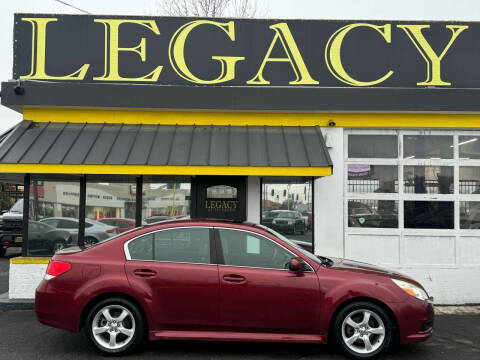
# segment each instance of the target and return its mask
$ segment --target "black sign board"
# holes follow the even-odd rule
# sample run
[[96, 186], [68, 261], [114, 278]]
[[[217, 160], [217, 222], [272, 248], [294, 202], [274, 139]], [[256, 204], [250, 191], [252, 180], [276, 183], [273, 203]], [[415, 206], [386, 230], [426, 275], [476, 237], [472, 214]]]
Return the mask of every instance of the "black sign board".
[[207, 19], [193, 18], [74, 15], [15, 14], [13, 75], [14, 79], [103, 83], [135, 83], [164, 85], [269, 87], [274, 86], [299, 87], [428, 87], [480, 88], [480, 23], [401, 21], [331, 21], [262, 19]]

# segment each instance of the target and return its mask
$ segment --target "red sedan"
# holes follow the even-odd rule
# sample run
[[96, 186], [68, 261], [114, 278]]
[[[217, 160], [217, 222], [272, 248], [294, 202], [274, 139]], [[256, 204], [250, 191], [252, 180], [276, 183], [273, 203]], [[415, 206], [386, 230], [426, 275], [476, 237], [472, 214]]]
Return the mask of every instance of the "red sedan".
[[77, 248], [61, 250], [52, 258], [43, 280], [37, 288], [35, 305], [37, 317], [41, 323], [75, 332], [83, 329], [93, 346], [102, 353], [119, 355], [130, 352], [145, 338], [152, 340], [174, 339], [321, 343], [336, 342], [345, 353], [361, 358], [374, 357], [395, 341], [406, 343], [425, 341], [432, 335], [434, 314], [431, 300], [421, 285], [408, 277], [366, 264], [345, 260], [315, 256], [277, 233], [260, 225], [227, 223], [218, 221], [180, 220], [139, 228], [101, 242], [83, 250]]
[[118, 227], [119, 233], [122, 233], [132, 229], [135, 228], [135, 221], [134, 219], [122, 218], [105, 218], [96, 220], [107, 225], [114, 226]]

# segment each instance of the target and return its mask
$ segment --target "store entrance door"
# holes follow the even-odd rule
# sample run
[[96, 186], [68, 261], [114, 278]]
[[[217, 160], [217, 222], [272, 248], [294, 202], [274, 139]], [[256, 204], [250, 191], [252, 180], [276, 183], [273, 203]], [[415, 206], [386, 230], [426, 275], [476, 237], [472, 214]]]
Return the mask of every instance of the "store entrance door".
[[192, 199], [191, 214], [192, 218], [204, 218], [228, 220], [239, 222], [246, 221], [246, 184], [247, 178], [234, 176], [230, 177], [226, 176], [197, 176], [192, 181]]

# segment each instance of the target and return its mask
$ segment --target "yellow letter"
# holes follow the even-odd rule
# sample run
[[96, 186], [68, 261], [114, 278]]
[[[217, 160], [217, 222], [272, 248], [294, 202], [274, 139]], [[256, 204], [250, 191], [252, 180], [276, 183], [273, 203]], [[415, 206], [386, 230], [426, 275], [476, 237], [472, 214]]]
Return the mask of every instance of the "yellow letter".
[[375, 30], [382, 35], [387, 43], [391, 43], [391, 25], [387, 24], [383, 26], [379, 26], [366, 23], [355, 23], [342, 27], [333, 34], [328, 41], [325, 50], [325, 61], [330, 72], [340, 81], [353, 86], [370, 86], [378, 84], [388, 79], [393, 73], [391, 70], [381, 78], [371, 81], [360, 81], [353, 78], [347, 73], [343, 66], [341, 59], [341, 47], [344, 39], [348, 32], [353, 29], [359, 27], [367, 27]]
[[422, 34], [422, 29], [431, 27], [428, 25], [397, 25], [397, 27], [402, 29], [413, 43], [424, 59], [427, 64], [427, 79], [423, 82], [416, 83], [419, 85], [423, 85], [427, 86], [432, 85], [439, 85], [448, 86], [452, 84], [449, 82], [442, 81], [440, 63], [443, 58], [461, 32], [468, 28], [468, 26], [460, 25], [447, 25], [446, 28], [450, 29], [452, 33], [451, 39], [438, 57], [435, 52]]
[[[275, 31], [275, 35], [264, 59], [260, 67], [258, 73], [250, 80], [246, 84], [262, 85], [271, 83], [263, 78], [263, 70], [267, 62], [289, 62], [296, 76], [296, 80], [289, 82], [290, 85], [310, 85], [319, 84], [319, 82], [313, 79], [310, 75], [299, 50], [287, 24], [285, 23], [278, 23], [269, 27]], [[284, 58], [276, 58], [270, 57], [277, 40], [280, 40], [282, 46], [287, 56]]]
[[104, 74], [100, 77], [94, 77], [93, 80], [110, 81], [132, 81], [155, 82], [157, 81], [163, 67], [163, 66], [156, 67], [153, 71], [146, 75], [139, 77], [132, 78], [122, 77], [119, 73], [119, 51], [130, 52], [136, 52], [144, 63], [146, 59], [146, 39], [142, 38], [139, 44], [134, 47], [119, 47], [119, 26], [124, 23], [131, 23], [143, 26], [158, 35], [161, 34], [154, 20], [140, 20], [118, 19], [95, 19], [94, 22], [103, 23], [105, 28], [105, 67]]
[[66, 76], [51, 76], [46, 74], [45, 68], [46, 46], [46, 27], [48, 22], [56, 22], [58, 18], [22, 18], [22, 20], [31, 23], [32, 27], [32, 41], [31, 70], [28, 75], [20, 76], [21, 79], [30, 79], [53, 80], [83, 80], [89, 67], [89, 64], [85, 64], [78, 70]]
[[232, 21], [225, 23], [207, 20], [197, 20], [188, 23], [179, 28], [173, 36], [169, 45], [169, 56], [172, 67], [179, 76], [188, 81], [199, 84], [215, 84], [229, 81], [235, 79], [235, 65], [237, 61], [244, 60], [244, 57], [212, 56], [212, 60], [218, 60], [221, 65], [220, 75], [216, 79], [210, 80], [201, 79], [191, 73], [186, 63], [184, 54], [185, 42], [190, 32], [199, 25], [207, 24], [215, 26], [221, 29], [227, 34], [231, 41], [235, 41], [235, 37], [234, 22]]

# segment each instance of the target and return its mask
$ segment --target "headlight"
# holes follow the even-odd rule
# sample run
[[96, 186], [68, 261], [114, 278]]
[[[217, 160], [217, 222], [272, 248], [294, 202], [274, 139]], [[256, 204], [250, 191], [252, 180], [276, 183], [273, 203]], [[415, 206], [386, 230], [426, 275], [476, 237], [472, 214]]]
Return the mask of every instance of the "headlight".
[[430, 298], [429, 297], [425, 290], [424, 290], [417, 286], [405, 281], [395, 279], [391, 279], [392, 281], [404, 291], [408, 294], [421, 300], [427, 300]]

